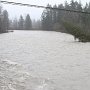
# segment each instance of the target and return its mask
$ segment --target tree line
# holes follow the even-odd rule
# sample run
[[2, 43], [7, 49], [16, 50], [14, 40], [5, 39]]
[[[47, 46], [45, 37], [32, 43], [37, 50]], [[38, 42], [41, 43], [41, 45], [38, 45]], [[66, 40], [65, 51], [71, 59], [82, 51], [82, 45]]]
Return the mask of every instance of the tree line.
[[[7, 32], [8, 29], [21, 30], [39, 29], [44, 30], [51, 31], [49, 30], [54, 31], [56, 31], [72, 34], [76, 40], [76, 38], [80, 39], [78, 40], [83, 42], [87, 41], [90, 41], [90, 14], [80, 13], [73, 12], [60, 10], [50, 9], [46, 8], [48, 9], [43, 10], [41, 17], [41, 20], [36, 21], [34, 20], [32, 21], [29, 14], [26, 15], [25, 20], [21, 14], [18, 20], [16, 17], [14, 20], [10, 20], [8, 17], [8, 12], [6, 10], [2, 10], [2, 7], [0, 7], [0, 33], [3, 32]], [[51, 6], [49, 3], [47, 6], [48, 7], [54, 8], [61, 9], [73, 10], [83, 12], [90, 12], [90, 3], [86, 3], [86, 5], [84, 6], [80, 3], [82, 2], [76, 2], [78, 1], [71, 0], [69, 4], [67, 1], [63, 4], [55, 5]]]
[[[73, 12], [66, 11], [60, 10], [49, 9], [45, 9], [42, 14], [41, 18], [42, 24], [42, 29], [47, 30], [54, 30], [59, 29], [60, 32], [60, 27], [62, 30], [63, 26], [62, 23], [67, 21], [68, 22], [74, 22], [72, 23], [80, 26], [82, 26], [88, 30], [90, 27], [89, 23], [90, 25], [90, 14], [81, 13]], [[66, 0], [65, 4], [61, 4], [52, 6], [49, 4], [46, 6], [49, 7], [60, 9], [63, 9], [72, 10], [86, 12], [90, 12], [90, 3], [88, 4], [87, 2], [85, 6], [82, 6], [81, 2], [76, 2], [78, 1], [71, 0], [71, 1], [69, 4]]]
[[[90, 35], [89, 36], [90, 32], [89, 34], [90, 30], [90, 14], [80, 13], [73, 12], [60, 10], [49, 9], [45, 9], [42, 14], [41, 18], [42, 24], [42, 29], [45, 30], [51, 30], [67, 33], [72, 34], [74, 37], [79, 39], [79, 41], [84, 41], [82, 42], [86, 41], [90, 41], [90, 37], [89, 39]], [[90, 3], [86, 3], [86, 5], [84, 6], [82, 6], [81, 2], [76, 2], [78, 1], [71, 0], [71, 1], [69, 4], [67, 1], [63, 4], [56, 5], [52, 6], [49, 4], [46, 6], [48, 7], [62, 9], [73, 10], [83, 12], [90, 12]], [[78, 34], [79, 31], [79, 36], [75, 34]], [[88, 35], [88, 40], [85, 39], [87, 39], [86, 35], [87, 37]], [[73, 34], [70, 32], [74, 32]], [[84, 34], [81, 34], [82, 33]]]
[[5, 10], [2, 11], [2, 7], [0, 7], [0, 33], [2, 33], [7, 32], [7, 31], [9, 28], [9, 23], [8, 12]]
[[18, 30], [28, 30], [32, 29], [32, 22], [29, 14], [26, 15], [25, 20], [21, 14], [19, 20], [18, 20], [15, 18], [14, 20], [10, 20], [9, 17], [7, 10], [2, 10], [2, 7], [0, 7], [0, 33], [4, 33], [9, 31], [7, 30], [13, 30], [11, 29]]
[[37, 29], [41, 29], [41, 21], [39, 20], [31, 20], [30, 16], [28, 13], [24, 18], [23, 15], [20, 15], [19, 19], [17, 19], [18, 17], [15, 18], [15, 19], [11, 20], [9, 17], [8, 11], [7, 10], [3, 10], [1, 6], [0, 8], [0, 33], [4, 33], [9, 31], [10, 30], [26, 30]]
[[27, 14], [25, 18], [25, 20], [21, 14], [18, 20], [16, 17], [15, 19], [10, 21], [10, 29], [17, 30], [31, 30], [32, 28], [32, 21], [29, 14]]

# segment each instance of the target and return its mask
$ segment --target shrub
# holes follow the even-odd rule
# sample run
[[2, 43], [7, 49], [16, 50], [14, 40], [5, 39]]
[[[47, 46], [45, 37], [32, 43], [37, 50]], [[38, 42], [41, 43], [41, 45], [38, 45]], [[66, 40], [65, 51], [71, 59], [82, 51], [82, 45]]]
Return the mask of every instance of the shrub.
[[80, 27], [71, 23], [65, 22], [63, 22], [63, 24], [67, 32], [68, 33], [74, 36], [74, 39], [78, 38], [80, 42], [90, 42], [90, 33], [84, 30]]

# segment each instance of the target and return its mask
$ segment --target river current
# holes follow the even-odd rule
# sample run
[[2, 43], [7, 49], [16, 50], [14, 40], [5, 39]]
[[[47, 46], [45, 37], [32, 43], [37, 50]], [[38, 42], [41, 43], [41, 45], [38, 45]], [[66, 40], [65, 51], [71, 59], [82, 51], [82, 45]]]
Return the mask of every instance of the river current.
[[75, 41], [74, 42], [73, 36], [66, 34], [58, 32], [48, 31], [14, 31], [14, 32], [2, 34], [0, 34], [0, 90], [90, 90], [90, 43], [83, 43]]

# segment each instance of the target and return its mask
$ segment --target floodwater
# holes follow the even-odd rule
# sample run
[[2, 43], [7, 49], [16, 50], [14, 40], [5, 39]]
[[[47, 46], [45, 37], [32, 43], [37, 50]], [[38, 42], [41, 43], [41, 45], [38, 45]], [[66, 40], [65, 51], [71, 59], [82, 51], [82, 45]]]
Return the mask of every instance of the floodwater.
[[57, 32], [49, 31], [14, 31], [14, 32], [2, 34], [0, 34], [0, 90], [90, 90], [90, 43], [83, 43], [75, 41], [74, 40], [72, 36], [67, 34]]

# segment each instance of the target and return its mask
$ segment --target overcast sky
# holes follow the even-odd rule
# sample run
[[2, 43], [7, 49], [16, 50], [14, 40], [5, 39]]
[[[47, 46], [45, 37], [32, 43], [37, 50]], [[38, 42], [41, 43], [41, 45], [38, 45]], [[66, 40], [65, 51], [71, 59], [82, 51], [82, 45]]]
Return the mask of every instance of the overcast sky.
[[[39, 19], [43, 10], [43, 9], [38, 8], [37, 10], [37, 8], [23, 7], [14, 5], [10, 5], [2, 4], [3, 8], [7, 10], [9, 13], [9, 17], [13, 19], [13, 18], [21, 16], [19, 15], [22, 14], [23, 16], [27, 16], [26, 15], [28, 12], [33, 20], [34, 18], [37, 19]], [[6, 0], [9, 1], [18, 2], [32, 4], [46, 6], [48, 3], [52, 5], [58, 4], [57, 5], [62, 3], [62, 4], [66, 1], [64, 0]], [[84, 6], [86, 2], [90, 2], [90, 0], [82, 0], [81, 1]], [[69, 2], [72, 0], [67, 0]], [[76, 0], [79, 2], [81, 0]]]

